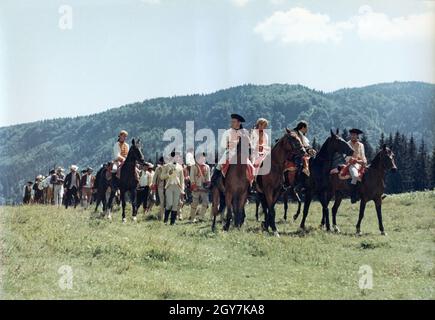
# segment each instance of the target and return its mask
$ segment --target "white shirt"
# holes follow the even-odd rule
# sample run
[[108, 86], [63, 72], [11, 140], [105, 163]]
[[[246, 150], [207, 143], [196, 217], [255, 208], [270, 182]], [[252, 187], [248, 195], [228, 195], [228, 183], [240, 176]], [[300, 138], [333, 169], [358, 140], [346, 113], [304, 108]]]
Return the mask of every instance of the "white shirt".
[[227, 130], [226, 130], [222, 136], [221, 143], [220, 141], [220, 146], [222, 149], [226, 149], [233, 150], [235, 149], [239, 141], [239, 137], [245, 136], [249, 137], [247, 130], [243, 128], [241, 129], [236, 130], [236, 129], [231, 128]]
[[305, 136], [303, 132], [299, 131], [298, 130], [298, 135], [301, 140], [302, 144], [304, 147], [308, 147], [310, 146], [310, 142], [308, 138]]
[[[121, 155], [121, 148], [118, 141], [117, 141], [114, 146], [113, 148], [113, 152], [114, 160], [118, 160], [118, 159]], [[123, 143], [127, 146], [127, 150], [129, 150], [129, 145], [125, 142]]]

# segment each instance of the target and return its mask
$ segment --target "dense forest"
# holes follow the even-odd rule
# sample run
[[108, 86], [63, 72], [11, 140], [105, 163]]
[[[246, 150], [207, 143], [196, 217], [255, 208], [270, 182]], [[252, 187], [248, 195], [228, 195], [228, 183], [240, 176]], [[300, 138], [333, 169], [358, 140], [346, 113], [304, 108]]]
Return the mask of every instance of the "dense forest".
[[[359, 127], [365, 131], [364, 140], [376, 149], [380, 135], [393, 133], [391, 142], [389, 135], [383, 139], [389, 141], [397, 154], [408, 153], [403, 163], [399, 163], [399, 168], [412, 167], [419, 161], [429, 167], [433, 165], [428, 154], [434, 145], [435, 85], [421, 82], [394, 82], [358, 88], [342, 89], [328, 94], [299, 85], [276, 84], [263, 86], [245, 85], [206, 94], [152, 99], [127, 105], [89, 116], [48, 120], [0, 128], [3, 142], [0, 148], [0, 203], [20, 200], [22, 184], [39, 173], [47, 174], [49, 169], [59, 165], [66, 167], [74, 163], [82, 167], [90, 165], [96, 168], [111, 158], [112, 147], [120, 129], [126, 129], [132, 137], [142, 138], [146, 158], [154, 161], [156, 153], [161, 153], [167, 142], [162, 141], [163, 132], [170, 127], [184, 130], [186, 121], [195, 121], [195, 129], [208, 128], [215, 130], [227, 127], [229, 115], [234, 112], [240, 112], [247, 120], [246, 127], [251, 127], [259, 116], [270, 120], [273, 138], [278, 138], [286, 127], [292, 127], [301, 119], [307, 120], [310, 125], [309, 138], [318, 142], [323, 142], [331, 128], [344, 128]], [[388, 176], [390, 193], [421, 188], [418, 182], [411, 182], [409, 176]], [[405, 147], [416, 149], [415, 153], [401, 150]], [[400, 131], [398, 138], [393, 134]], [[415, 174], [422, 175], [419, 169]]]

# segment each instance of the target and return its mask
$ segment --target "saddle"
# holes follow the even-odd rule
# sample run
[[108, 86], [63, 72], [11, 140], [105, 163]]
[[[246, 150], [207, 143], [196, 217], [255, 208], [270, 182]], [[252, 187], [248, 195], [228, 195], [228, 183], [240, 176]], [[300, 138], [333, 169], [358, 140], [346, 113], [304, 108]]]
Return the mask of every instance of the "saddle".
[[[254, 171], [255, 173], [255, 169], [253, 165], [249, 159], [248, 158], [246, 169], [246, 175], [248, 180], [250, 184], [252, 184], [255, 178]], [[230, 164], [228, 160], [225, 162], [226, 163], [222, 165], [221, 172], [224, 178], [226, 178], [225, 177], [230, 165]]]
[[[332, 175], [337, 174], [339, 179], [342, 180], [346, 180], [351, 179], [350, 173], [349, 172], [349, 168], [350, 164], [341, 164], [331, 170], [330, 173]], [[358, 170], [359, 176], [359, 178], [362, 178], [365, 172], [365, 167], [361, 166], [362, 167]]]

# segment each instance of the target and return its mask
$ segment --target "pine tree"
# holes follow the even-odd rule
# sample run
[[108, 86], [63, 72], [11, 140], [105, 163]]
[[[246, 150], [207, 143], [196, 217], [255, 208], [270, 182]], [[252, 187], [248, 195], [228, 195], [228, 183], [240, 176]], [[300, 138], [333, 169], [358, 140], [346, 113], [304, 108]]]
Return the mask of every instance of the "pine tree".
[[435, 145], [434, 145], [432, 153], [431, 162], [431, 167], [430, 171], [431, 175], [431, 189], [434, 189], [435, 187]]
[[365, 154], [368, 162], [369, 162], [373, 159], [374, 155], [374, 151], [367, 138], [366, 135], [363, 135], [362, 139], [361, 137], [361, 142], [363, 143], [365, 151]]
[[417, 191], [421, 191], [427, 189], [429, 186], [430, 181], [429, 177], [428, 164], [428, 158], [425, 144], [424, 139], [422, 139], [418, 151], [414, 168], [414, 172], [413, 177], [414, 178], [413, 189]]
[[347, 129], [345, 128], [342, 133], [341, 135], [342, 137], [345, 141], [349, 141], [350, 139], [349, 133]]
[[403, 191], [412, 191], [414, 187], [414, 179], [416, 171], [415, 166], [417, 155], [417, 149], [413, 135], [412, 134], [407, 146], [405, 156], [403, 160], [402, 179]]
[[385, 138], [384, 133], [381, 133], [381, 137], [378, 144], [377, 149], [378, 150], [380, 150], [385, 143]]

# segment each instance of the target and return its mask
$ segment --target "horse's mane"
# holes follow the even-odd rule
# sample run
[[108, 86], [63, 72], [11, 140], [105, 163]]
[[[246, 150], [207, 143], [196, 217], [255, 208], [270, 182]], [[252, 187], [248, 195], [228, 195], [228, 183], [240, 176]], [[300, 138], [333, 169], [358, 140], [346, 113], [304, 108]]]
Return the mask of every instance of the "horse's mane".
[[377, 167], [379, 166], [382, 150], [378, 152], [375, 157], [370, 163], [369, 168], [372, 167]]

